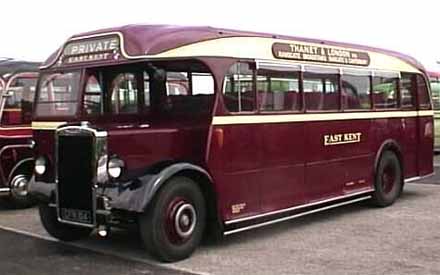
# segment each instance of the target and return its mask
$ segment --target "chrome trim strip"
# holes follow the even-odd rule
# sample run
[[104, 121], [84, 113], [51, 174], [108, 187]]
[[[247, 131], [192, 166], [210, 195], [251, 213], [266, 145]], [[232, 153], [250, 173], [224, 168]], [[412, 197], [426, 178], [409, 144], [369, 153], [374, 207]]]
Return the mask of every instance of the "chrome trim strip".
[[253, 216], [236, 219], [225, 221], [226, 226], [227, 225], [242, 222], [250, 220], [268, 216], [272, 215], [279, 214], [286, 212], [300, 209], [317, 205], [341, 199], [348, 198], [355, 196], [364, 194], [369, 193], [374, 191], [374, 189], [369, 189], [362, 191], [358, 192], [340, 196], [315, 202], [296, 206], [284, 209], [274, 211], [257, 215]]
[[10, 192], [10, 188], [8, 187], [4, 187], [6, 188], [0, 188], [0, 193], [9, 193]]
[[[94, 221], [94, 224], [79, 223], [66, 220], [61, 219], [59, 216], [57, 218], [58, 222], [65, 224], [68, 224], [78, 226], [84, 227], [95, 228], [97, 224], [96, 225], [96, 221]], [[59, 209], [59, 207], [56, 208]], [[97, 219], [95, 218], [94, 218], [95, 220]]]
[[426, 175], [422, 176], [418, 176], [410, 178], [404, 180], [405, 183], [408, 183], [424, 179], [435, 175], [434, 171], [433, 173]]
[[372, 197], [370, 196], [365, 196], [367, 197], [363, 197], [348, 201], [337, 204], [332, 205], [301, 213], [292, 216], [288, 216], [283, 218], [278, 219], [262, 223], [253, 225], [246, 227], [240, 228], [233, 230], [224, 232], [223, 235], [225, 236], [257, 228], [273, 224], [280, 222], [289, 220], [307, 215], [315, 213], [334, 208], [338, 207], [369, 199]]

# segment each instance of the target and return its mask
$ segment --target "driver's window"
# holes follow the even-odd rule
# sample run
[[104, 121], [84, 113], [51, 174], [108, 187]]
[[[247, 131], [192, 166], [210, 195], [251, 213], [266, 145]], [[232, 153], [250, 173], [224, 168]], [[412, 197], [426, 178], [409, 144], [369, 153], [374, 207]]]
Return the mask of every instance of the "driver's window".
[[96, 76], [92, 75], [88, 78], [85, 90], [84, 101], [83, 105], [85, 114], [90, 115], [98, 115], [103, 113], [103, 106], [102, 102], [103, 94], [103, 90]]
[[112, 113], [138, 113], [138, 90], [136, 78], [136, 75], [132, 73], [121, 73], [116, 76], [112, 82], [111, 87], [111, 109]]

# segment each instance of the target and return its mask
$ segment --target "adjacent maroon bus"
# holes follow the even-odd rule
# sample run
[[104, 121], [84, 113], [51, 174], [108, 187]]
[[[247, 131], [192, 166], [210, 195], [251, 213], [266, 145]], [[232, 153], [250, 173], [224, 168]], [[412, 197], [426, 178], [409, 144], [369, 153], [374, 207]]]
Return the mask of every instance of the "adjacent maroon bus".
[[422, 65], [410, 57], [394, 52], [362, 46], [317, 40], [203, 27], [146, 26], [133, 25], [72, 36], [43, 66], [38, 85], [32, 128], [36, 145], [35, 180], [29, 189], [41, 202], [39, 211], [43, 225], [51, 235], [62, 240], [73, 241], [89, 235], [94, 228], [103, 236], [111, 226], [137, 225], [147, 250], [162, 261], [175, 261], [187, 257], [195, 250], [204, 233], [227, 235], [351, 203], [367, 200], [380, 207], [391, 205], [401, 194], [404, 183], [433, 173], [433, 116], [426, 73]]
[[31, 206], [36, 202], [29, 196], [28, 189], [28, 184], [33, 173], [33, 146], [31, 125], [32, 107], [38, 76], [38, 63], [12, 60], [6, 60], [0, 63], [0, 75], [4, 79], [0, 96], [0, 194], [5, 196], [8, 201], [6, 205], [13, 208], [22, 208]]
[[434, 113], [434, 151], [439, 152], [440, 150], [440, 72], [435, 72], [430, 71], [428, 74], [430, 82], [431, 90], [431, 95]]

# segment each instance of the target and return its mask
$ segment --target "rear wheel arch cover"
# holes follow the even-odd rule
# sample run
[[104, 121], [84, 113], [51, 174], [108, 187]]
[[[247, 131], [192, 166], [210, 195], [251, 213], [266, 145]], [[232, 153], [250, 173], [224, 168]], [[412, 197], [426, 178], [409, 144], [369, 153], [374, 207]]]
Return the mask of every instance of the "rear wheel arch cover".
[[401, 146], [393, 139], [386, 139], [381, 145], [376, 153], [374, 165], [374, 175], [376, 176], [378, 166], [383, 152], [389, 150], [396, 154], [397, 157], [399, 161], [402, 173], [404, 173], [404, 167], [403, 163], [404, 163], [403, 159], [402, 150]]

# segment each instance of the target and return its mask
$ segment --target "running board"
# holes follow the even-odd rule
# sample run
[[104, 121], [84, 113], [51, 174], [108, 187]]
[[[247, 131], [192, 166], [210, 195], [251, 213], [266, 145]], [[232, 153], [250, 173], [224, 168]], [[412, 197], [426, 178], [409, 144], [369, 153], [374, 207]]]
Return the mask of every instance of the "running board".
[[[259, 223], [255, 223], [250, 225], [246, 225], [242, 227], [239, 226], [235, 228], [229, 229], [226, 228], [225, 232], [223, 234], [225, 236], [241, 232], [266, 226], [285, 221], [297, 218], [311, 214], [327, 210], [354, 203], [370, 199], [372, 195], [368, 195], [337, 203], [331, 204], [313, 209], [298, 213], [298, 212], [294, 213], [291, 215], [281, 217], [270, 220], [263, 221]], [[236, 224], [239, 225], [240, 223]]]

